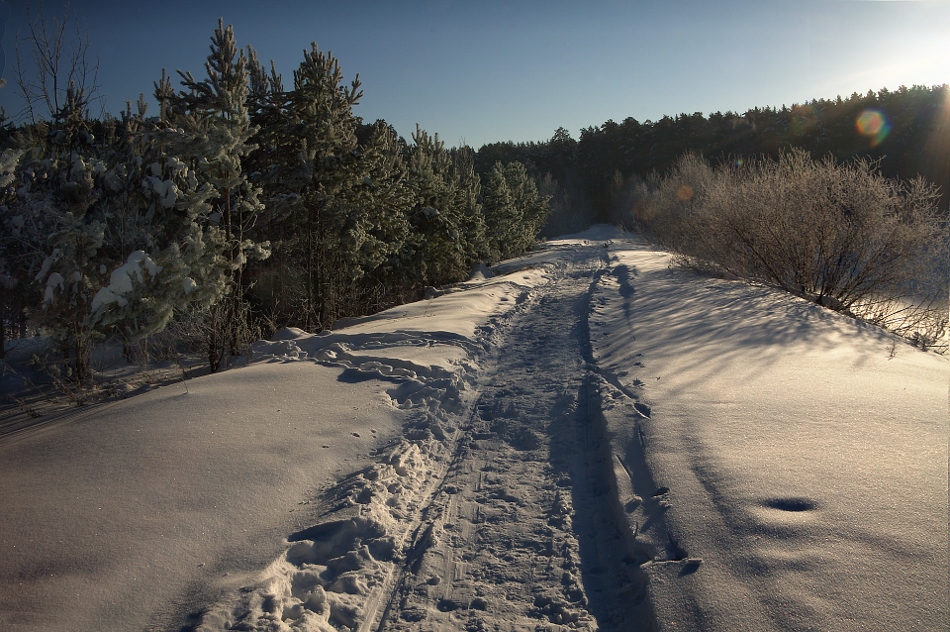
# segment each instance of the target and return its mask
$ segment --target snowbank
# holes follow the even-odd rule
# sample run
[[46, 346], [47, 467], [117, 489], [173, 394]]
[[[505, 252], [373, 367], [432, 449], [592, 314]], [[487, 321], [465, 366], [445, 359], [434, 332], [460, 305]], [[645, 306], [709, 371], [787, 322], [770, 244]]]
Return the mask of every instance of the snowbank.
[[[707, 278], [669, 268], [667, 255], [622, 243], [611, 245], [611, 268], [594, 296], [591, 333], [597, 363], [616, 388], [640, 397], [647, 415], [634, 423], [622, 409], [608, 410], [618, 454], [633, 463], [641, 451], [658, 488], [666, 531], [652, 542], [662, 561], [648, 566], [661, 629], [945, 630], [948, 619], [948, 358], [916, 350], [892, 335], [806, 302], [766, 288]], [[649, 515], [640, 516], [641, 539], [651, 540]]]

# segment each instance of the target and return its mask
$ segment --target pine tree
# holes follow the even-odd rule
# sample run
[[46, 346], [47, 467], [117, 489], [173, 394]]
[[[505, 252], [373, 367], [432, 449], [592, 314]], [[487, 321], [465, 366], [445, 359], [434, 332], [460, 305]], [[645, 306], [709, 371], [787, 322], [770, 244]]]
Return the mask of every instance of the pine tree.
[[476, 264], [487, 259], [489, 250], [487, 238], [487, 224], [480, 199], [481, 193], [481, 180], [475, 169], [475, 152], [471, 147], [461, 146], [450, 151], [454, 171], [457, 181], [455, 201], [460, 213], [460, 229], [466, 260], [467, 272]]
[[95, 206], [100, 194], [101, 176], [106, 169], [92, 133], [85, 94], [72, 83], [67, 90], [62, 106], [53, 113], [52, 121], [39, 123], [30, 127], [19, 141], [25, 150], [21, 158], [16, 199], [7, 206], [8, 222], [15, 228], [20, 270], [25, 270], [42, 295], [36, 320], [61, 347], [67, 368], [67, 375], [79, 385], [86, 385], [90, 376], [89, 361], [92, 342], [96, 333], [88, 318], [90, 302], [94, 292], [94, 281], [104, 263], [100, 250], [104, 242], [106, 221]]
[[208, 199], [216, 192], [206, 183], [200, 182], [196, 171], [166, 151], [181, 140], [183, 130], [165, 130], [145, 120], [145, 100], [140, 98], [136, 115], [129, 104], [120, 122], [110, 117], [101, 122], [89, 120], [81, 91], [71, 87], [63, 107], [50, 121], [26, 127], [19, 136], [19, 164], [12, 183], [15, 195], [7, 188], [4, 194], [9, 199], [0, 211], [6, 232], [0, 242], [0, 265], [17, 274], [4, 275], [4, 287], [22, 288], [31, 282], [40, 291], [32, 311], [34, 323], [60, 344], [70, 374], [80, 386], [90, 381], [89, 354], [95, 340], [118, 334], [125, 344], [162, 330], [177, 309], [189, 304], [207, 307], [222, 295], [220, 251], [224, 244], [215, 231], [204, 231], [200, 225], [209, 215]]
[[21, 272], [20, 251], [19, 245], [24, 226], [24, 217], [12, 214], [9, 204], [15, 201], [16, 170], [23, 152], [8, 147], [0, 155], [0, 231], [0, 358], [5, 357], [7, 331], [18, 333], [18, 329], [22, 325], [23, 303], [22, 297], [27, 294], [28, 283]]
[[383, 121], [377, 121], [368, 130], [369, 137], [359, 146], [361, 183], [352, 190], [352, 203], [357, 212], [352, 223], [352, 230], [359, 234], [353, 243], [358, 247], [351, 255], [355, 281], [363, 281], [358, 285], [359, 294], [354, 296], [347, 311], [353, 314], [369, 313], [385, 306], [407, 288], [404, 271], [400, 269], [398, 256], [409, 237], [411, 229], [407, 213], [412, 201], [412, 192], [406, 184], [407, 169], [402, 156], [403, 147], [394, 129]]
[[521, 254], [533, 245], [550, 212], [548, 199], [539, 194], [535, 183], [521, 162], [512, 162], [505, 165], [498, 161], [485, 177], [481, 199], [486, 220], [489, 251], [493, 260], [509, 258]]
[[[224, 297], [207, 314], [207, 352], [212, 370], [217, 370], [223, 352], [237, 353], [239, 346], [247, 337], [247, 312], [243, 294], [243, 272], [249, 258], [267, 258], [270, 244], [253, 242], [248, 236], [263, 207], [259, 200], [260, 188], [250, 182], [242, 167], [242, 161], [255, 147], [249, 142], [258, 129], [250, 123], [247, 105], [250, 78], [245, 54], [237, 48], [232, 26], [225, 27], [220, 19], [205, 66], [207, 77], [199, 82], [190, 72], [180, 72], [184, 89], [172, 99], [171, 122], [183, 130], [177, 142], [171, 145], [170, 151], [195, 170], [200, 181], [208, 184], [216, 193], [206, 232], [219, 232], [224, 244], [226, 288]], [[164, 106], [167, 90], [164, 80], [157, 88]]]
[[462, 279], [468, 271], [472, 253], [466, 250], [464, 216], [468, 199], [462, 192], [462, 186], [450, 154], [436, 135], [432, 136], [418, 128], [413, 135], [414, 146], [409, 149], [408, 170], [408, 184], [413, 191], [415, 200], [409, 216], [413, 231], [404, 254], [406, 268], [411, 271], [419, 283], [437, 285]]
[[199, 181], [198, 174], [183, 161], [167, 153], [167, 147], [181, 143], [178, 130], [168, 131], [144, 119], [146, 105], [140, 97], [137, 114], [132, 114], [130, 103], [121, 121], [104, 127], [109, 159], [108, 170], [103, 177], [102, 195], [99, 202], [102, 212], [109, 220], [106, 231], [105, 247], [112, 262], [91, 304], [93, 323], [105, 333], [118, 333], [127, 344], [161, 331], [178, 311], [209, 309], [227, 291], [221, 271], [226, 268], [219, 253], [224, 248], [219, 233], [201, 229], [211, 212], [209, 200], [215, 193], [212, 187]]
[[268, 171], [270, 198], [275, 201], [274, 211], [287, 228], [282, 246], [286, 256], [300, 263], [294, 269], [285, 271], [288, 287], [300, 288], [297, 311], [301, 313], [304, 327], [309, 330], [330, 325], [337, 315], [347, 289], [360, 274], [359, 266], [354, 266], [354, 253], [359, 252], [365, 233], [360, 228], [359, 207], [355, 204], [356, 190], [365, 183], [356, 134], [359, 121], [352, 110], [362, 96], [358, 76], [349, 87], [342, 86], [343, 78], [339, 63], [330, 53], [323, 53], [313, 44], [294, 74], [294, 88], [284, 96], [279, 119], [273, 129], [281, 149], [274, 154], [275, 163]]
[[535, 181], [529, 174], [525, 166], [520, 162], [512, 162], [504, 166], [504, 174], [515, 210], [517, 224], [512, 244], [519, 254], [530, 249], [534, 244], [550, 213], [549, 200], [540, 195]]
[[511, 230], [517, 219], [516, 213], [502, 163], [497, 161], [493, 168], [485, 177], [481, 199], [486, 219], [487, 231], [486, 235], [489, 248], [489, 257], [493, 262], [509, 257], [513, 248]]

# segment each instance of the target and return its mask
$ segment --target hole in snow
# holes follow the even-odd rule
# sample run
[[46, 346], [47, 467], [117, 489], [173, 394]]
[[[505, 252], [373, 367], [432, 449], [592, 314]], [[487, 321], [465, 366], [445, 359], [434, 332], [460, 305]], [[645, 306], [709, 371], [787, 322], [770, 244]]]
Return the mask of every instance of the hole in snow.
[[805, 498], [778, 498], [766, 500], [764, 504], [769, 507], [785, 511], [796, 512], [808, 511], [816, 508], [817, 504], [815, 501]]

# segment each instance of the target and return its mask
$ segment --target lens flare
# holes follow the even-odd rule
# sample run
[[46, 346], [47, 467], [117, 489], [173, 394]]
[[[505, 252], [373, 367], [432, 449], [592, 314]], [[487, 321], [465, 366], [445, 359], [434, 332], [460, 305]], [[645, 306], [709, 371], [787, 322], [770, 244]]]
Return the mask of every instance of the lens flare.
[[694, 190], [688, 185], [681, 185], [676, 192], [676, 196], [679, 201], [684, 202], [688, 202], [693, 198], [694, 194]]
[[891, 126], [885, 117], [883, 113], [877, 110], [869, 109], [862, 112], [858, 117], [856, 121], [856, 127], [859, 133], [869, 138], [871, 146], [875, 147], [881, 143], [887, 136], [890, 131]]

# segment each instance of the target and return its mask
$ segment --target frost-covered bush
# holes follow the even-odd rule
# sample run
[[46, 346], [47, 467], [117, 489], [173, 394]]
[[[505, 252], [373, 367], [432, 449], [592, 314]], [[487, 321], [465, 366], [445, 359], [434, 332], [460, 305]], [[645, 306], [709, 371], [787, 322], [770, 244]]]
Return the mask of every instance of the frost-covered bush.
[[715, 189], [720, 190], [729, 183], [732, 173], [721, 169], [717, 171], [697, 154], [685, 154], [671, 172], [663, 179], [642, 183], [632, 195], [634, 216], [640, 230], [671, 250], [698, 255], [705, 247], [707, 231], [700, 228], [710, 215], [707, 211], [706, 202]]
[[938, 190], [920, 179], [904, 182], [883, 177], [872, 162], [863, 159], [844, 164], [830, 159], [815, 161], [802, 151], [790, 150], [774, 161], [763, 159], [740, 165], [726, 164], [714, 168], [696, 156], [686, 156], [649, 194], [648, 211], [640, 214], [641, 225], [660, 242], [681, 254], [690, 265], [712, 265], [737, 276], [763, 280], [832, 309], [886, 322], [886, 304], [907, 314], [912, 309], [930, 311], [939, 304], [945, 328], [949, 281], [946, 263], [948, 238], [946, 218], [937, 213]]

